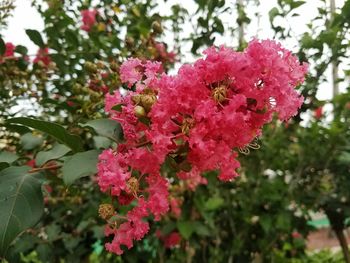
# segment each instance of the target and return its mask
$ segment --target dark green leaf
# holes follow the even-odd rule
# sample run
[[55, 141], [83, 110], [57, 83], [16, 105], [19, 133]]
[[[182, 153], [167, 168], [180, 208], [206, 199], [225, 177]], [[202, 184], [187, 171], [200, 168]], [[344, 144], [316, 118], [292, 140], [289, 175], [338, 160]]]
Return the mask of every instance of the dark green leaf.
[[31, 150], [43, 144], [43, 140], [41, 137], [35, 136], [31, 133], [26, 133], [21, 137], [20, 142], [24, 150]]
[[211, 210], [215, 210], [219, 208], [224, 204], [224, 200], [220, 197], [212, 197], [210, 198], [209, 198], [205, 204], [205, 209], [211, 211]]
[[91, 150], [89, 151], [75, 154], [72, 157], [65, 161], [62, 169], [63, 175], [63, 179], [66, 184], [71, 184], [76, 180], [82, 177], [88, 176], [96, 173], [97, 171], [97, 166], [98, 156], [100, 152], [101, 151], [95, 150]]
[[66, 154], [72, 150], [66, 146], [62, 144], [56, 144], [52, 149], [48, 151], [44, 151], [40, 152], [36, 155], [36, 165], [39, 166], [40, 166], [46, 163], [47, 161], [52, 160], [58, 159]]
[[28, 49], [24, 46], [20, 45], [17, 45], [15, 49], [15, 53], [16, 52], [22, 55], [26, 55], [28, 53]]
[[0, 162], [5, 162], [10, 164], [11, 163], [17, 160], [18, 158], [18, 156], [14, 153], [6, 151], [1, 151], [0, 154]]
[[81, 126], [86, 127], [86, 126], [91, 127], [95, 130], [97, 134], [108, 138], [114, 141], [115, 141], [119, 140], [121, 129], [120, 124], [117, 122], [113, 120], [107, 119], [99, 119], [97, 120], [92, 120], [84, 124], [81, 124]]
[[194, 222], [190, 221], [178, 221], [177, 223], [177, 227], [180, 233], [185, 239], [189, 239], [192, 235], [195, 230], [194, 226]]
[[122, 106], [125, 104], [118, 104], [114, 106], [113, 105], [112, 110], [114, 110], [120, 112], [122, 111]]
[[46, 133], [50, 135], [56, 139], [60, 142], [71, 148], [71, 149], [76, 152], [84, 150], [83, 149], [82, 141], [81, 141], [80, 137], [79, 137], [75, 135], [69, 134], [65, 128], [55, 123], [28, 118], [23, 117], [19, 117], [17, 118], [13, 118], [6, 121], [6, 123], [10, 123], [21, 124], [25, 126], [33, 128]]
[[45, 46], [45, 45], [40, 33], [36, 30], [27, 29], [26, 31], [25, 31], [29, 38], [37, 45], [41, 48], [44, 48]]
[[0, 39], [0, 55], [3, 55], [4, 54], [6, 50], [6, 46], [4, 41], [1, 37]]
[[37, 178], [41, 175], [37, 173], [28, 173], [30, 168], [26, 166], [22, 166], [20, 167], [10, 167], [0, 172], [0, 251], [0, 255], [5, 255], [8, 248], [16, 237], [25, 230], [35, 225], [40, 218], [43, 212], [43, 198], [41, 188], [41, 181]]

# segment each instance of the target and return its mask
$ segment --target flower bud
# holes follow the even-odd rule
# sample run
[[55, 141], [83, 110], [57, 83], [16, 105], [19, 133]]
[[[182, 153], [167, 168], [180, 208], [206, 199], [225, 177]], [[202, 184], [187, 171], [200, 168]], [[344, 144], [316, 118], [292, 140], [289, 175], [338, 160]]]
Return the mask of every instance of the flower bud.
[[143, 117], [147, 116], [146, 115], [146, 112], [144, 108], [142, 106], [138, 105], [137, 104], [134, 108], [134, 112], [135, 114], [138, 118]]
[[96, 65], [93, 63], [91, 62], [87, 62], [84, 64], [84, 68], [90, 73], [97, 73], [98, 70]]
[[155, 21], [152, 23], [152, 30], [157, 34], [161, 34], [163, 31], [163, 29], [160, 23], [161, 22]]
[[110, 204], [100, 204], [98, 212], [99, 213], [99, 217], [105, 220], [107, 220], [111, 218], [114, 214], [115, 211], [113, 206]]
[[119, 65], [115, 62], [111, 62], [110, 65], [110, 69], [114, 72], [119, 72]]
[[156, 102], [157, 98], [155, 94], [143, 94], [141, 97], [141, 103], [144, 108], [148, 113], [151, 109], [154, 103]]
[[127, 36], [125, 40], [125, 43], [128, 48], [130, 48], [134, 46], [135, 44], [134, 38], [133, 38], [129, 36]]

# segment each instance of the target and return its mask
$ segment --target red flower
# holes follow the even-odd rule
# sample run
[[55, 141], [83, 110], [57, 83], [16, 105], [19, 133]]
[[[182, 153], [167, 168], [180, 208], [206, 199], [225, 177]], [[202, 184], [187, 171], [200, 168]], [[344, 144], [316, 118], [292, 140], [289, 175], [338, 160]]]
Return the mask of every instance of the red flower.
[[[116, 224], [118, 228], [113, 229], [107, 228], [107, 233], [116, 235], [111, 243], [106, 244], [107, 249], [118, 254], [122, 254], [121, 245], [131, 248], [134, 240], [139, 240], [148, 232], [149, 226], [145, 218], [152, 215], [154, 220], [158, 220], [169, 211], [169, 200], [172, 213], [179, 217], [181, 211], [174, 201], [170, 201], [168, 189], [171, 182], [178, 180], [168, 180], [162, 175], [165, 160], [174, 170], [170, 172], [177, 173], [182, 186], [194, 191], [198, 185], [208, 183], [206, 178], [201, 175], [208, 171], [217, 171], [219, 180], [229, 181], [238, 176], [237, 169], [241, 166], [238, 160], [239, 150], [247, 146], [257, 137], [261, 135], [263, 126], [271, 121], [276, 112], [279, 118], [285, 121], [296, 114], [304, 99], [295, 91], [295, 86], [304, 81], [304, 76], [307, 70], [307, 64], [300, 64], [296, 57], [273, 41], [267, 40], [263, 41], [253, 40], [244, 52], [237, 52], [223, 46], [218, 49], [212, 47], [205, 51], [206, 58], [197, 60], [193, 65], [183, 65], [176, 76], [169, 76], [162, 72], [162, 66], [159, 62], [143, 61], [139, 59], [129, 59], [120, 67], [120, 77], [123, 83], [135, 88], [122, 95], [118, 90], [113, 94], [106, 93], [105, 109], [110, 115], [111, 119], [118, 121], [122, 127], [125, 140], [125, 144], [119, 144], [115, 152], [111, 149], [103, 151], [99, 158], [98, 171], [98, 183], [102, 191], [118, 197], [122, 205], [126, 203], [121, 196], [132, 195], [137, 204], [127, 213], [126, 222]], [[173, 233], [164, 239], [165, 247], [172, 247], [180, 242], [179, 233]]]
[[3, 61], [3, 58], [10, 58], [14, 56], [14, 51], [16, 47], [15, 45], [10, 42], [7, 42], [5, 45], [5, 51], [3, 55], [4, 56], [0, 56], [0, 63], [4, 62]]
[[31, 167], [34, 168], [36, 167], [36, 164], [35, 159], [32, 159], [28, 161], [27, 160], [26, 165]]
[[39, 49], [35, 58], [33, 62], [34, 63], [42, 63], [47, 67], [51, 62], [51, 58], [50, 58], [48, 49], [47, 47], [45, 48], [41, 48]]
[[314, 116], [318, 121], [321, 117], [322, 119], [323, 113], [323, 107], [321, 106], [319, 107], [315, 110], [314, 111]]

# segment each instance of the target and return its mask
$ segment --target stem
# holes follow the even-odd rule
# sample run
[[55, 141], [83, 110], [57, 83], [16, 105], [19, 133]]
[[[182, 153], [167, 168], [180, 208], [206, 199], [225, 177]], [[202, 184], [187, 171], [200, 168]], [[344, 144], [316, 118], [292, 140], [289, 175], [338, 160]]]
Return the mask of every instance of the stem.
[[63, 166], [61, 165], [53, 165], [49, 166], [42, 167], [36, 168], [34, 168], [29, 171], [29, 173], [32, 173], [44, 170], [58, 169], [59, 168]]
[[331, 227], [334, 232], [335, 232], [343, 253], [344, 259], [346, 263], [350, 263], [350, 254], [348, 246], [347, 241], [344, 234], [345, 224], [344, 226], [345, 217], [343, 213], [339, 213], [330, 209], [325, 209], [325, 212], [330, 222]]
[[350, 255], [348, 246], [346, 238], [344, 234], [344, 233], [343, 229], [334, 229], [335, 232], [342, 249], [345, 262], [348, 263], [350, 263]]

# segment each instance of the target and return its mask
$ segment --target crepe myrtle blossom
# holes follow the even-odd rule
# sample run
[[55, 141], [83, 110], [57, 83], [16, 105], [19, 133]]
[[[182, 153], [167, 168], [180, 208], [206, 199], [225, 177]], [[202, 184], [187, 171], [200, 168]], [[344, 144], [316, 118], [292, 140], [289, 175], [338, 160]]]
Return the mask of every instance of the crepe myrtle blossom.
[[118, 91], [106, 94], [105, 109], [111, 119], [120, 123], [126, 140], [115, 149], [107, 149], [99, 156], [98, 173], [98, 183], [101, 190], [113, 196], [119, 201], [119, 205], [127, 205], [130, 211], [123, 215], [116, 211], [107, 219], [106, 235], [113, 235], [112, 241], [106, 244], [106, 249], [119, 255], [123, 253], [121, 245], [131, 248], [135, 240], [140, 240], [148, 233], [150, 226], [149, 219], [159, 220], [167, 213], [181, 215], [178, 206], [169, 192], [171, 186], [178, 184], [194, 192], [198, 185], [208, 183], [204, 175], [208, 171], [216, 171], [220, 181], [230, 181], [238, 176], [237, 169], [241, 166], [237, 158], [243, 150], [261, 135], [263, 126], [271, 121], [274, 114], [283, 122], [296, 114], [304, 99], [296, 92], [295, 87], [304, 81], [307, 68], [305, 63], [301, 64], [291, 52], [283, 48], [280, 44], [270, 40], [259, 41], [254, 39], [243, 52], [237, 52], [225, 46], [208, 48], [204, 53], [205, 57], [192, 64], [183, 65], [175, 76], [169, 76], [163, 72], [161, 63], [131, 58], [120, 67], [120, 78], [128, 87], [127, 95], [123, 95]]
[[10, 42], [6, 42], [8, 43], [5, 43], [5, 50], [3, 54], [4, 55], [0, 55], [0, 63], [4, 62], [4, 59], [2, 58], [12, 58], [14, 57], [14, 53], [16, 46], [12, 43]]
[[98, 13], [98, 11], [94, 9], [92, 10], [84, 9], [86, 10], [81, 10], [81, 13], [83, 25], [82, 24], [81, 29], [87, 32], [89, 32], [94, 25], [95, 25], [96, 21], [96, 16]]
[[37, 63], [44, 67], [48, 67], [49, 66], [51, 62], [51, 58], [49, 54], [49, 50], [46, 46], [45, 48], [40, 48], [37, 52], [36, 56], [33, 61], [33, 63]]

